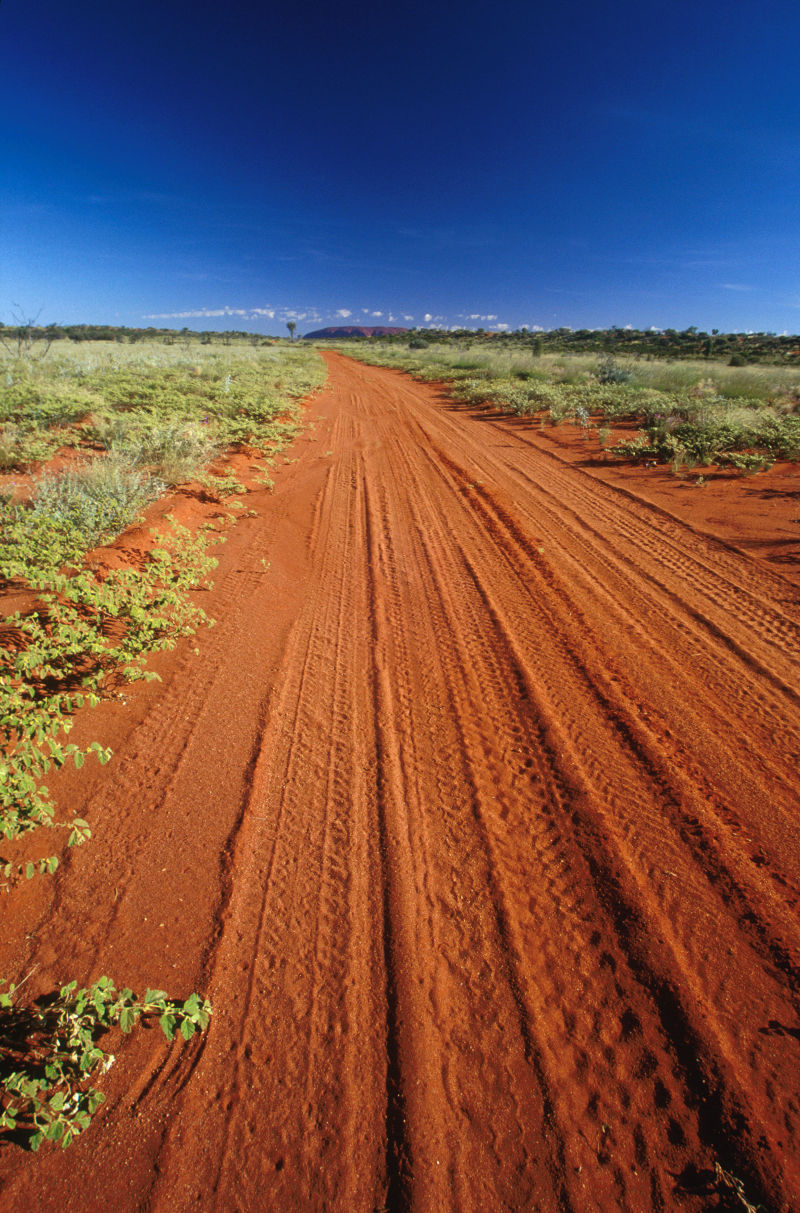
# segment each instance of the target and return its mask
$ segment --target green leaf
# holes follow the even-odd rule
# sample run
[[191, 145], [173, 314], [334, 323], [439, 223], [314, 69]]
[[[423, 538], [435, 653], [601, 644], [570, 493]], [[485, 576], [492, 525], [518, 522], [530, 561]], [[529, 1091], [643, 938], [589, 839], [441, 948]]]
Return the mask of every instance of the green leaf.
[[177, 1020], [175, 1015], [165, 1012], [160, 1018], [159, 1022], [164, 1034], [170, 1042], [174, 1038], [175, 1028]]
[[139, 1017], [139, 1012], [138, 1008], [130, 1007], [126, 1007], [122, 1009], [119, 1018], [119, 1024], [122, 1031], [127, 1034], [131, 1031]]
[[184, 1003], [182, 1009], [184, 1013], [189, 1016], [193, 1016], [198, 1012], [200, 1005], [199, 995], [196, 993], [192, 993]]

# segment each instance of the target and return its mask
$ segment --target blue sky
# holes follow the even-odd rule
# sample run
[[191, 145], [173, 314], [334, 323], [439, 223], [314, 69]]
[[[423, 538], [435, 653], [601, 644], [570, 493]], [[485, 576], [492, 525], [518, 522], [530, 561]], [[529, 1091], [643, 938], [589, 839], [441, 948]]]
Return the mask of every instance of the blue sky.
[[15, 305], [42, 320], [284, 332], [290, 318], [301, 332], [333, 322], [486, 327], [623, 326], [800, 332], [800, 7], [793, 3], [590, 3], [507, 0], [504, 4], [354, 3], [312, 5], [100, 0], [6, 0], [0, 7], [0, 180], [0, 319], [9, 320]]

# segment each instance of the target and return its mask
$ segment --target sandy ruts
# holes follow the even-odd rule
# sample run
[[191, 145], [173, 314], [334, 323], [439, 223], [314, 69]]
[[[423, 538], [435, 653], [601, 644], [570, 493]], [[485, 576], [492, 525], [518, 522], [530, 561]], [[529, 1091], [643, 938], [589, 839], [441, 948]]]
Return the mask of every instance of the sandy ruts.
[[126, 1046], [107, 1110], [76, 1148], [33, 1160], [2, 1150], [10, 1208], [97, 1209], [135, 1210], [705, 1210], [715, 1161], [741, 1178], [750, 1201], [788, 1210], [800, 1207], [800, 923], [798, 593], [758, 564], [559, 460], [529, 431], [458, 412], [433, 388], [329, 354], [329, 387], [310, 407], [317, 426], [282, 477], [266, 518], [241, 525], [223, 550], [211, 631], [196, 662], [176, 660], [88, 799], [98, 836], [62, 877], [25, 955], [60, 976], [94, 976], [97, 956], [125, 982], [203, 988], [217, 1010], [206, 1042], [170, 1050], [152, 1035]]

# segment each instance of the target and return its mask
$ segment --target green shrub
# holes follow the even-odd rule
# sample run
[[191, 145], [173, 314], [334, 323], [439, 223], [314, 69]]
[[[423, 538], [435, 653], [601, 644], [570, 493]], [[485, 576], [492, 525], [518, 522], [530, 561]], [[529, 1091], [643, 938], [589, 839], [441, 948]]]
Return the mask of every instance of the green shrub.
[[697, 416], [690, 422], [672, 414], [647, 427], [635, 440], [617, 443], [613, 449], [613, 454], [637, 459], [652, 458], [662, 461], [674, 461], [678, 455], [684, 462], [728, 465], [746, 471], [758, 470], [772, 464], [777, 459], [800, 460], [800, 418], [792, 416], [776, 416], [762, 411], [732, 410], [727, 414]]
[[84, 1130], [106, 1098], [101, 1092], [87, 1086], [87, 1079], [107, 1071], [115, 1058], [101, 1049], [97, 1040], [115, 1024], [128, 1034], [140, 1020], [156, 1020], [169, 1041], [178, 1032], [185, 1041], [208, 1027], [213, 1008], [195, 992], [182, 1002], [171, 1001], [163, 990], [147, 990], [141, 999], [129, 989], [117, 989], [111, 979], [103, 976], [89, 988], [78, 988], [74, 980], [57, 993], [30, 1005], [19, 1004], [15, 985], [0, 993], [0, 1045], [4, 1062], [0, 1082], [0, 1131], [16, 1133], [34, 1152], [46, 1141], [59, 1142], [64, 1149]]
[[602, 384], [619, 384], [631, 382], [632, 374], [631, 368], [621, 366], [614, 357], [609, 355], [598, 363], [597, 374], [598, 381]]
[[[96, 704], [114, 679], [126, 681], [155, 677], [142, 669], [147, 653], [173, 647], [179, 637], [191, 634], [200, 624], [209, 622], [204, 612], [187, 598], [187, 591], [202, 583], [216, 562], [207, 553], [208, 539], [204, 532], [193, 538], [185, 528], [174, 527], [149, 554], [142, 569], [113, 569], [102, 582], [81, 565], [87, 539], [68, 516], [54, 517], [29, 509], [6, 508], [0, 533], [0, 578], [24, 584], [36, 594], [37, 610], [5, 618], [4, 626], [18, 638], [15, 645], [0, 649], [0, 835], [10, 840], [41, 826], [54, 826], [54, 808], [42, 779], [70, 758], [78, 768], [91, 750], [105, 763], [110, 755], [95, 742], [83, 749], [62, 743], [61, 735], [70, 732], [72, 712], [85, 704]], [[71, 820], [69, 846], [82, 842], [89, 832], [85, 822]], [[11, 876], [13, 865], [0, 859], [0, 876]]]
[[30, 509], [33, 518], [43, 518], [54, 524], [69, 523], [80, 535], [86, 547], [90, 547], [115, 536], [133, 521], [144, 506], [157, 497], [164, 489], [164, 483], [112, 456], [107, 458], [97, 458], [82, 467], [69, 469], [55, 475], [46, 474], [35, 482]]
[[32, 464], [46, 460], [63, 447], [77, 446], [81, 439], [80, 434], [71, 428], [40, 428], [32, 423], [11, 422], [0, 425], [0, 471], [24, 470]]

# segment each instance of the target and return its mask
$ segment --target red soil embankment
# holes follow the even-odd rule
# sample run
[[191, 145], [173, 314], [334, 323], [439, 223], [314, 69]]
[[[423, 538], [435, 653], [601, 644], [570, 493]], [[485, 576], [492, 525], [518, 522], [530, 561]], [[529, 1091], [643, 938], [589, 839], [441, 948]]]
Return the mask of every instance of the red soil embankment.
[[800, 1014], [800, 837], [798, 831], [800, 593], [777, 566], [757, 561], [559, 456], [535, 429], [455, 407], [434, 389], [330, 353], [328, 388], [308, 407], [316, 427], [296, 444], [271, 496], [247, 498], [260, 512], [231, 530], [206, 607], [219, 623], [190, 648], [154, 661], [165, 680], [79, 718], [78, 730], [116, 747], [110, 767], [66, 779], [64, 789], [95, 832], [50, 883], [4, 897], [0, 973], [28, 972], [37, 989], [110, 971], [119, 983], [209, 994], [216, 1010], [207, 1038], [184, 1047], [143, 1031], [124, 1044], [104, 1084], [110, 1101], [68, 1153], [0, 1147], [3, 1204], [17, 1210], [510, 1210], [709, 1209], [721, 1191], [716, 1162], [741, 1180], [750, 1201], [786, 1211], [800, 1205]]

